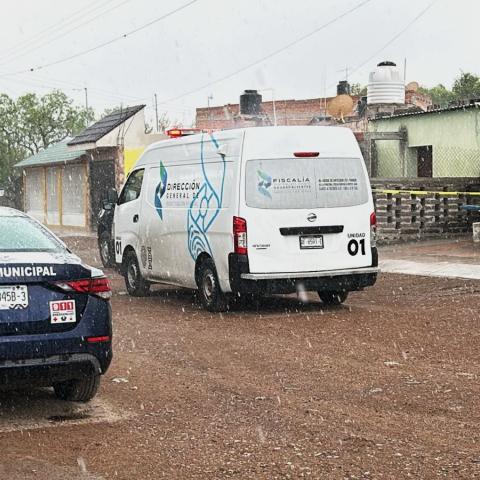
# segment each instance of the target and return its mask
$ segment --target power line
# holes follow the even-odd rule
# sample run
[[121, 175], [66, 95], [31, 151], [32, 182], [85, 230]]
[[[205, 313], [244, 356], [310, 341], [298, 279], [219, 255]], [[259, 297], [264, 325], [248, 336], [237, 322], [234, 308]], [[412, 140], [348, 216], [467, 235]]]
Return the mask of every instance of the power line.
[[115, 0], [107, 0], [102, 2], [95, 1], [76, 11], [64, 20], [55, 23], [20, 42], [11, 49], [1, 54], [0, 60], [3, 60], [10, 57], [18, 52], [23, 50], [29, 47], [45, 37], [47, 37], [53, 32], [58, 31], [58, 26], [61, 29], [90, 13]]
[[327, 22], [318, 27], [312, 31], [281, 47], [255, 61], [224, 76], [218, 78], [199, 87], [177, 96], [171, 98], [163, 102], [159, 102], [160, 104], [177, 100], [184, 97], [202, 90], [232, 77], [265, 61], [277, 55], [312, 36], [364, 6], [372, 0], [363, 0], [355, 6]]
[[[11, 55], [4, 58], [15, 57], [14, 60], [21, 58], [45, 46], [50, 44], [56, 40], [65, 36], [92, 22], [98, 18], [122, 6], [132, 0], [125, 0], [120, 3], [111, 7], [110, 8], [99, 13], [93, 17], [88, 19], [81, 23], [76, 25], [68, 30], [45, 41], [45, 42], [37, 44], [33, 48], [27, 49], [20, 53]], [[13, 59], [10, 59], [0, 65], [1, 66], [11, 63]], [[62, 25], [64, 26], [69, 24], [69, 23]], [[106, 3], [111, 3], [111, 0]], [[105, 6], [106, 4], [102, 5]]]
[[[76, 91], [84, 91], [86, 87], [91, 94], [88, 97], [98, 97], [115, 101], [129, 103], [134, 102], [138, 103], [140, 102], [144, 103], [151, 100], [151, 96], [145, 97], [136, 97], [129, 95], [125, 95], [120, 92], [116, 93], [116, 94], [111, 91], [89, 86], [81, 85], [80, 83], [68, 82], [56, 79], [47, 79], [43, 77], [33, 77], [29, 76], [28, 80], [21, 78], [12, 79], [14, 78], [5, 77], [3, 80], [16, 84], [21, 83], [31, 86], [48, 90], [57, 89]], [[186, 112], [191, 112], [195, 111], [196, 107], [190, 105], [165, 103], [166, 107], [169, 111]], [[9, 93], [13, 96], [13, 91], [9, 88]], [[155, 106], [152, 102], [149, 106]]]
[[432, 8], [434, 4], [438, 2], [438, 0], [433, 0], [422, 10], [401, 30], [396, 34], [385, 44], [373, 54], [356, 67], [350, 72], [350, 77], [354, 74], [364, 66], [371, 61], [380, 53], [393, 43], [427, 12], [431, 8]]
[[0, 77], [3, 77], [23, 73], [31, 72], [46, 68], [63, 63], [92, 52], [105, 47], [117, 41], [121, 40], [141, 31], [159, 22], [199, 1], [197, 0], [192, 0], [187, 3], [155, 19], [147, 23], [128, 32], [96, 46], [46, 64], [14, 72], [1, 74]]

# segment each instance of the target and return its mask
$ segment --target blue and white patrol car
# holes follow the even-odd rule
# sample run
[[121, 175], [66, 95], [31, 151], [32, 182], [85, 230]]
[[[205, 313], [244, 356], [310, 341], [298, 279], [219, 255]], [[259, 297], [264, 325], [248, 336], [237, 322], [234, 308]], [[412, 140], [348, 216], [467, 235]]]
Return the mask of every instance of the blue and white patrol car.
[[59, 398], [72, 401], [88, 401], [96, 394], [100, 381], [100, 376], [106, 372], [112, 359], [112, 334], [110, 298], [111, 294], [109, 282], [101, 270], [87, 266], [77, 256], [70, 252], [64, 243], [37, 221], [24, 213], [10, 208], [0, 207], [0, 388], [13, 388], [21, 386], [53, 386], [55, 393]]

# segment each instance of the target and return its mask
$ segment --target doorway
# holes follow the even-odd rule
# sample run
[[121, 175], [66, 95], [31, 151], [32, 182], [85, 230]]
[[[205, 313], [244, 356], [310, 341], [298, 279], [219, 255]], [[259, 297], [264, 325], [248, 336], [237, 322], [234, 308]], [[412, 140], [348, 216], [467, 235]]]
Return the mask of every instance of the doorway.
[[427, 177], [431, 178], [433, 174], [433, 163], [432, 146], [425, 146], [417, 147], [417, 177]]

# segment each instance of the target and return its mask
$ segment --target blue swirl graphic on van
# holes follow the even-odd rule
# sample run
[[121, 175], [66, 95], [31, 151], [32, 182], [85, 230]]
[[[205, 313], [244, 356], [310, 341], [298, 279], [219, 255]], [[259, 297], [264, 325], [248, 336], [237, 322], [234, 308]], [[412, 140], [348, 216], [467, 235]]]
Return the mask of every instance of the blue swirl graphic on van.
[[267, 174], [261, 170], [257, 170], [258, 183], [257, 186], [259, 192], [263, 195], [271, 199], [272, 198], [271, 194], [268, 189], [272, 184], [272, 177]]
[[155, 208], [161, 220], [163, 220], [163, 216], [162, 197], [164, 196], [167, 186], [167, 180], [168, 178], [167, 171], [162, 162], [160, 162], [160, 181], [155, 190], [154, 203]]
[[[204, 136], [202, 133], [200, 148], [200, 157], [203, 180], [199, 189], [194, 196], [188, 210], [187, 226], [188, 238], [188, 250], [194, 262], [203, 251], [213, 256], [211, 247], [207, 236], [208, 232], [221, 210], [223, 201], [226, 166], [225, 155], [221, 155], [222, 161], [222, 169], [220, 185], [215, 185], [209, 177], [205, 163], [204, 152]], [[210, 139], [217, 150], [219, 146], [215, 138], [210, 133]]]

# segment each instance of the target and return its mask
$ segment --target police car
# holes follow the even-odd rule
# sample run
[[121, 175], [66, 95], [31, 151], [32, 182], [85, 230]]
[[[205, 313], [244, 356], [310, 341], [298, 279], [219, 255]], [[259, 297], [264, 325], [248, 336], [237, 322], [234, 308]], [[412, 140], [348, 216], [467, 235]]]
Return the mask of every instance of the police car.
[[96, 394], [100, 381], [100, 377], [108, 368], [112, 358], [111, 340], [112, 336], [110, 299], [111, 293], [109, 282], [101, 270], [87, 266], [75, 255], [70, 252], [63, 242], [33, 218], [17, 210], [0, 206], [0, 388], [26, 386], [53, 386], [56, 395], [63, 400], [88, 402]]

